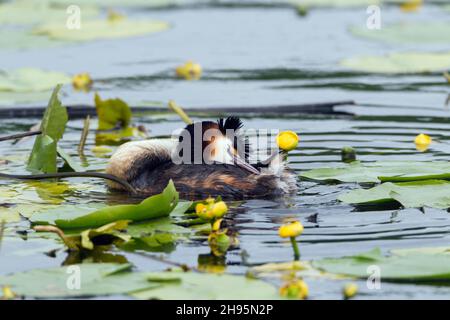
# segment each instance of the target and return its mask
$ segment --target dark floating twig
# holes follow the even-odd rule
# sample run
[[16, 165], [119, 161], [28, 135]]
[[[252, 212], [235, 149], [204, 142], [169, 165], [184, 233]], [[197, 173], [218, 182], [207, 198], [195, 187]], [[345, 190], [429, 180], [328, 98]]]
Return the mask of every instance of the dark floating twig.
[[113, 175], [103, 173], [93, 172], [60, 172], [56, 173], [39, 174], [29, 175], [22, 175], [8, 174], [0, 173], [0, 178], [8, 179], [25, 180], [37, 180], [54, 179], [69, 178], [78, 177], [99, 178], [113, 181], [121, 185], [127, 189], [130, 193], [137, 194], [136, 190], [126, 181]]
[[[183, 108], [187, 113], [218, 114], [231, 113], [245, 115], [279, 115], [298, 114], [322, 114], [345, 115], [353, 115], [347, 112], [335, 111], [333, 107], [347, 105], [355, 105], [354, 100], [345, 100], [339, 101], [318, 103], [302, 104], [282, 105], [262, 106], [208, 107], [199, 107]], [[42, 107], [32, 107], [14, 108], [0, 107], [0, 118], [41, 118], [46, 108]], [[81, 119], [89, 116], [93, 117], [97, 116], [95, 107], [83, 105], [67, 106], [68, 115], [72, 119]], [[160, 113], [169, 113], [167, 108], [159, 107], [132, 107], [132, 112], [135, 113], [155, 112]]]
[[15, 134], [7, 136], [0, 137], [0, 141], [14, 140], [30, 136], [38, 135], [42, 133], [43, 132], [39, 130], [37, 131], [31, 131], [23, 133]]

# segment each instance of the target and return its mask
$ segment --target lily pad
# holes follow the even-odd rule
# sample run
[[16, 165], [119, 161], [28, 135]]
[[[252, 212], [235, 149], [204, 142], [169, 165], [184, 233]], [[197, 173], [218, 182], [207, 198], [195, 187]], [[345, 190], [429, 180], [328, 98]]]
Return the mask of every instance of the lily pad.
[[400, 183], [392, 183], [388, 182], [369, 189], [363, 189], [353, 190], [345, 194], [338, 197], [339, 200], [350, 204], [363, 205], [369, 205], [380, 204], [388, 202], [396, 201], [406, 208], [412, 208], [429, 207], [441, 209], [446, 209], [450, 207], [450, 182], [439, 180], [426, 180], [424, 181], [419, 181]]
[[330, 181], [353, 182], [362, 183], [393, 182], [401, 182], [436, 179], [441, 180], [450, 180], [450, 162], [409, 162], [393, 161], [391, 162], [382, 162], [364, 163], [354, 162], [343, 167], [331, 168], [323, 168], [315, 169], [302, 173], [301, 176], [310, 179], [321, 181]]
[[[125, 294], [133, 291], [147, 289], [159, 286], [160, 284], [146, 281], [145, 274], [129, 272], [131, 265], [127, 264], [101, 263], [92, 264], [87, 263], [74, 266], [45, 269], [35, 269], [30, 271], [14, 274], [0, 278], [0, 286], [10, 286], [14, 293], [23, 296], [37, 298], [60, 298], [75, 297], [98, 296], [104, 296], [116, 294]], [[71, 276], [75, 277], [78, 272], [79, 276], [79, 287], [75, 280], [71, 282]]]
[[116, 21], [98, 20], [84, 21], [81, 29], [74, 29], [62, 28], [60, 24], [51, 23], [39, 26], [33, 29], [33, 34], [46, 36], [53, 40], [72, 41], [88, 41], [102, 39], [110, 39], [145, 35], [163, 31], [169, 28], [169, 23], [158, 21], [147, 21], [143, 20], [139, 21], [134, 21], [126, 19]]
[[370, 252], [348, 257], [338, 258], [330, 258], [314, 261], [313, 266], [327, 272], [355, 277], [365, 279], [371, 274], [367, 272], [371, 266], [377, 266], [380, 271], [381, 281], [398, 281], [419, 282], [423, 281], [430, 282], [446, 282], [450, 280], [450, 254], [426, 254], [414, 253], [403, 255], [382, 256], [380, 249], [375, 249]]
[[130, 108], [127, 103], [120, 99], [112, 99], [102, 100], [97, 93], [95, 96], [95, 101], [96, 111], [99, 119], [98, 124], [98, 130], [108, 130], [120, 128], [126, 128], [130, 125], [131, 121], [132, 113]]
[[58, 72], [45, 71], [40, 69], [32, 68], [22, 68], [10, 71], [0, 71], [0, 92], [7, 92], [28, 93], [46, 91], [55, 88], [56, 85], [68, 83], [71, 81], [70, 77], [62, 73]]
[[273, 286], [261, 280], [251, 279], [241, 276], [221, 274], [198, 273], [190, 272], [164, 272], [162, 273], [152, 273], [147, 275], [147, 279], [153, 282], [164, 284], [162, 287], [152, 289], [134, 292], [131, 295], [136, 298], [141, 299], [196, 300], [200, 299], [203, 300], [243, 300], [252, 299], [256, 300], [279, 299], [277, 289]]
[[424, 22], [416, 23], [418, 22], [410, 22], [408, 23], [401, 23], [385, 26], [378, 30], [371, 30], [365, 27], [354, 27], [349, 30], [356, 35], [364, 38], [382, 41], [394, 43], [396, 44], [401, 43], [450, 43], [450, 24], [441, 22], [424, 23]]
[[291, 0], [290, 2], [294, 5], [302, 7], [358, 7], [362, 7], [370, 5], [379, 4], [381, 3], [381, 0]]
[[120, 220], [140, 221], [153, 219], [157, 218], [166, 217], [172, 212], [177, 205], [178, 201], [178, 194], [172, 181], [170, 181], [168, 185], [161, 194], [152, 196], [144, 200], [139, 204], [121, 205], [105, 207], [90, 213], [80, 212], [76, 210], [64, 215], [58, 215], [53, 212], [46, 212], [34, 214], [30, 219], [34, 224], [53, 224], [62, 229], [72, 229], [93, 228], [98, 227]]
[[[65, 23], [68, 17], [67, 11], [67, 6], [52, 6], [46, 1], [16, 1], [0, 4], [0, 24], [27, 25], [45, 22], [56, 22]], [[83, 19], [91, 18], [99, 14], [98, 9], [93, 6], [88, 6], [86, 5], [81, 8]]]
[[421, 73], [442, 72], [450, 69], [450, 52], [436, 53], [422, 53], [406, 52], [404, 53], [393, 53], [383, 56], [364, 56], [347, 59], [344, 59], [341, 63], [342, 66], [352, 70], [363, 72], [397, 74]]

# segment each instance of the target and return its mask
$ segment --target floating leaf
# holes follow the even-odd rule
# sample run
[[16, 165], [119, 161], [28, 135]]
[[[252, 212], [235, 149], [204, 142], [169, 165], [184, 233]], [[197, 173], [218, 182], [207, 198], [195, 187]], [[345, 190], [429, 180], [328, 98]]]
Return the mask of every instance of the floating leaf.
[[121, 232], [126, 229], [128, 225], [128, 221], [117, 221], [95, 229], [88, 229], [83, 231], [79, 234], [71, 235], [67, 235], [59, 228], [52, 226], [35, 226], [34, 229], [39, 232], [52, 232], [57, 234], [67, 246], [70, 250], [83, 250], [81, 249], [93, 250], [96, 244], [98, 239], [100, 239], [99, 245], [107, 245], [120, 242], [120, 243], [129, 241], [132, 237]]
[[441, 209], [445, 209], [450, 207], [450, 182], [439, 180], [427, 180], [423, 181], [419, 181], [400, 183], [392, 183], [388, 182], [367, 190], [363, 189], [353, 190], [339, 197], [339, 200], [347, 203], [359, 205], [367, 205], [380, 204], [388, 202], [397, 201], [406, 208], [412, 208], [429, 207]]
[[42, 25], [33, 29], [33, 34], [48, 36], [51, 40], [72, 41], [86, 41], [102, 39], [111, 39], [144, 35], [163, 31], [169, 28], [169, 24], [159, 21], [133, 21], [126, 19], [117, 21], [97, 20], [83, 21], [81, 29], [70, 29], [62, 27], [60, 23], [50, 23]]
[[171, 180], [168, 185], [161, 194], [155, 195], [143, 200], [140, 204], [132, 205], [125, 205], [109, 206], [87, 214], [83, 212], [80, 213], [74, 210], [73, 212], [63, 216], [57, 216], [53, 214], [43, 213], [34, 214], [30, 220], [36, 224], [53, 224], [62, 229], [72, 229], [93, 228], [102, 226], [106, 224], [120, 220], [141, 221], [169, 216], [170, 212], [177, 206], [178, 200], [178, 194]]
[[450, 281], [450, 254], [424, 254], [414, 253], [396, 256], [396, 255], [387, 256], [382, 256], [378, 248], [370, 252], [353, 256], [338, 258], [330, 258], [314, 261], [313, 266], [327, 272], [366, 279], [372, 273], [368, 272], [371, 266], [377, 266], [380, 271], [381, 281], [412, 281], [416, 282], [421, 281]]
[[126, 128], [130, 126], [132, 113], [130, 108], [127, 103], [122, 100], [117, 98], [113, 99], [102, 100], [97, 93], [95, 96], [95, 103], [97, 114], [99, 121], [98, 126], [98, 130], [108, 130], [120, 128]]
[[[82, 264], [56, 268], [44, 269], [36, 269], [25, 272], [17, 273], [4, 277], [0, 277], [0, 286], [10, 286], [15, 293], [22, 296], [37, 298], [58, 298], [75, 297], [98, 296], [104, 296], [116, 294], [125, 294], [132, 291], [148, 289], [159, 286], [159, 284], [146, 281], [145, 274], [129, 272], [131, 265], [127, 264], [103, 263], [90, 264], [90, 263]], [[79, 287], [77, 282], [79, 279]]]
[[214, 274], [187, 272], [165, 272], [161, 273], [152, 273], [147, 275], [147, 279], [153, 282], [164, 284], [161, 287], [132, 293], [131, 296], [141, 299], [159, 299], [182, 300], [187, 299], [192, 300], [203, 299], [201, 300], [224, 299], [241, 300], [252, 299], [256, 300], [267, 299], [279, 299], [276, 288], [269, 284], [261, 280], [251, 279], [241, 276], [221, 274]]
[[58, 98], [58, 93], [61, 87], [59, 84], [54, 90], [44, 114], [40, 129], [43, 133], [36, 137], [35, 143], [28, 162], [28, 169], [45, 173], [53, 173], [57, 172], [57, 165], [56, 161], [57, 151], [57, 143], [62, 137], [64, 133], [66, 124], [68, 120], [68, 116], [66, 108], [61, 103]]
[[331, 168], [323, 168], [315, 169], [302, 173], [301, 176], [310, 179], [322, 181], [335, 181], [348, 182], [367, 183], [388, 182], [400, 182], [424, 180], [429, 180], [434, 179], [445, 180], [450, 179], [450, 162], [427, 162], [393, 161], [391, 162], [381, 162], [365, 163], [353, 162], [343, 167]]
[[444, 53], [394, 53], [384, 56], [365, 56], [346, 59], [341, 62], [341, 65], [345, 67], [356, 71], [376, 73], [400, 73], [398, 74], [415, 73], [442, 72], [450, 69], [450, 52]]
[[70, 78], [66, 75], [62, 73], [46, 71], [34, 68], [21, 68], [10, 71], [0, 71], [0, 91], [25, 93], [45, 91], [52, 89], [59, 84], [70, 83]]
[[74, 159], [61, 148], [58, 145], [57, 148], [57, 153], [73, 171], [77, 172], [81, 172], [85, 171], [83, 167], [77, 163]]
[[21, 219], [19, 214], [15, 208], [5, 207], [0, 205], [0, 223], [3, 221], [7, 223], [16, 222], [20, 221]]
[[[46, 1], [25, 1], [16, 1], [0, 4], [0, 24], [27, 25], [45, 22], [57, 22], [65, 24], [68, 16], [67, 11], [67, 6], [52, 6]], [[94, 7], [85, 5], [82, 9], [81, 7], [83, 19], [90, 18], [97, 15], [99, 10]], [[77, 3], [78, 6], [81, 5]]]
[[350, 29], [353, 34], [370, 39], [391, 42], [396, 44], [401, 43], [446, 43], [450, 42], [450, 24], [442, 22], [433, 22], [429, 23], [419, 22], [411, 22], [407, 23], [401, 23], [385, 26], [378, 30], [371, 30], [366, 27], [355, 27]]
[[296, 6], [303, 7], [358, 7], [366, 7], [369, 5], [380, 4], [382, 0], [292, 0], [289, 2]]

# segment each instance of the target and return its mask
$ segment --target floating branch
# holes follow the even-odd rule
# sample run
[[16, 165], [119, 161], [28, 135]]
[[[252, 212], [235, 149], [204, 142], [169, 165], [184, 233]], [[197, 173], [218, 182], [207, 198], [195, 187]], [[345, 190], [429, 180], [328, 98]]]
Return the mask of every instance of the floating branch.
[[0, 141], [14, 140], [30, 136], [38, 135], [42, 133], [39, 129], [38, 131], [31, 131], [23, 133], [0, 137]]
[[[223, 113], [246, 114], [271, 115], [308, 114], [322, 114], [345, 115], [353, 115], [348, 112], [335, 111], [333, 107], [348, 105], [356, 105], [355, 101], [349, 100], [345, 101], [341, 101], [306, 104], [280, 105], [264, 106], [259, 106], [213, 107], [202, 107], [184, 108], [186, 112], [192, 113], [225, 114]], [[0, 108], [0, 118], [41, 118], [46, 108], [38, 107], [32, 108]], [[70, 119], [75, 119], [86, 118], [87, 114], [93, 117], [97, 115], [95, 107], [82, 105], [76, 106], [68, 106], [67, 109]], [[155, 107], [131, 107], [132, 113], [154, 112], [156, 113], [167, 112], [167, 108]]]
[[93, 172], [61, 172], [57, 173], [42, 174], [28, 175], [17, 175], [0, 173], [0, 178], [8, 179], [27, 180], [37, 180], [54, 179], [69, 178], [78, 177], [95, 178], [99, 178], [113, 181], [121, 185], [125, 188], [131, 193], [136, 194], [136, 190], [126, 181], [113, 175], [103, 173]]

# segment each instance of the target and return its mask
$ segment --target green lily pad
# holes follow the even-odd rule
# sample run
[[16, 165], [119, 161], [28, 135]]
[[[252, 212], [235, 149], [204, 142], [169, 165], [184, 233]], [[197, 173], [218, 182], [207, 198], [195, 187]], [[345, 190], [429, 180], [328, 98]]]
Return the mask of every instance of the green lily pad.
[[[113, 7], [146, 7], [155, 8], [169, 6], [174, 5], [181, 4], [186, 0], [150, 0], [152, 1], [144, 0], [94, 0], [96, 1], [88, 0], [77, 0], [76, 5], [93, 5], [110, 8]], [[66, 6], [74, 3], [70, 0], [48, 0], [51, 4], [64, 5]]]
[[110, 39], [145, 35], [163, 31], [169, 28], [169, 23], [158, 21], [147, 21], [143, 20], [139, 21], [134, 21], [126, 19], [117, 21], [97, 20], [83, 21], [81, 29], [70, 29], [61, 27], [61, 25], [57, 23], [51, 23], [39, 26], [33, 29], [33, 34], [46, 36], [53, 40], [70, 41], [88, 41], [102, 39]]
[[[0, 24], [27, 25], [45, 22], [54, 22], [65, 23], [69, 15], [67, 13], [67, 6], [52, 6], [46, 1], [16, 1], [0, 4]], [[91, 5], [89, 6], [85, 5], [81, 8], [83, 19], [91, 18], [99, 14], [99, 10]], [[81, 5], [77, 3], [78, 6]]]
[[401, 182], [436, 179], [441, 180], [450, 180], [450, 162], [411, 162], [393, 161], [391, 162], [382, 162], [364, 163], [354, 162], [342, 167], [332, 168], [321, 168], [315, 169], [302, 173], [301, 176], [310, 179], [321, 181], [330, 181], [353, 182], [362, 183], [393, 182]]
[[366, 56], [344, 59], [341, 63], [342, 66], [352, 70], [363, 72], [397, 74], [421, 73], [442, 72], [450, 69], [450, 52], [436, 53], [406, 53], [393, 53], [383, 56]]
[[407, 23], [401, 23], [385, 26], [378, 30], [371, 30], [365, 27], [354, 27], [349, 30], [355, 35], [369, 39], [395, 43], [395, 44], [402, 43], [450, 43], [450, 24], [441, 22], [424, 23], [424, 22], [416, 23], [418, 22], [411, 22]]
[[412, 208], [429, 207], [441, 209], [446, 209], [450, 207], [450, 182], [439, 180], [427, 180], [423, 181], [419, 181], [400, 183], [392, 183], [388, 182], [369, 189], [363, 189], [353, 190], [345, 194], [338, 197], [339, 200], [349, 204], [364, 205], [370, 205], [379, 204], [396, 201], [406, 208]]
[[53, 92], [42, 120], [40, 129], [43, 133], [36, 137], [35, 143], [28, 162], [28, 169], [45, 173], [57, 173], [57, 143], [62, 137], [64, 133], [66, 124], [68, 120], [68, 116], [66, 107], [62, 105], [58, 98], [58, 93], [62, 85], [58, 85]]
[[424, 254], [414, 253], [403, 255], [399, 255], [383, 256], [379, 249], [375, 249], [370, 252], [348, 257], [338, 258], [330, 258], [314, 261], [313, 266], [321, 270], [331, 273], [340, 274], [365, 279], [372, 274], [368, 272], [370, 266], [377, 266], [380, 271], [381, 281], [398, 281], [419, 282], [423, 281], [430, 282], [434, 281], [439, 282], [445, 281], [446, 282], [450, 280], [450, 254]]
[[53, 89], [56, 85], [61, 84], [70, 83], [71, 79], [63, 73], [57, 72], [46, 71], [34, 68], [21, 68], [10, 71], [0, 71], [0, 92], [25, 93], [30, 93], [46, 91]]
[[98, 117], [98, 130], [108, 130], [120, 128], [127, 128], [130, 124], [132, 115], [131, 110], [127, 103], [120, 99], [112, 99], [102, 100], [97, 93], [95, 96], [95, 104]]
[[90, 213], [80, 212], [76, 210], [64, 215], [59, 215], [54, 212], [45, 212], [32, 215], [30, 219], [34, 224], [53, 224], [62, 229], [78, 229], [99, 227], [119, 220], [141, 221], [164, 217], [166, 217], [176, 208], [178, 201], [178, 194], [172, 181], [170, 181], [168, 185], [161, 194], [155, 195], [143, 200], [140, 204], [132, 205], [121, 205], [105, 207]]
[[15, 208], [12, 208], [0, 206], [0, 225], [2, 221], [7, 222], [5, 223], [17, 222], [21, 220], [20, 215]]
[[[104, 296], [116, 294], [125, 294], [129, 292], [151, 288], [159, 286], [159, 284], [146, 281], [145, 274], [129, 272], [131, 265], [127, 264], [103, 263], [89, 264], [90, 263], [75, 265], [64, 267], [45, 269], [36, 269], [3, 277], [0, 277], [0, 286], [10, 286], [14, 293], [23, 296], [37, 298], [60, 298], [75, 297], [98, 296]], [[79, 269], [79, 285], [78, 287], [75, 279], [72, 283], [70, 276], [76, 276]]]
[[379, 4], [381, 3], [381, 0], [292, 0], [289, 2], [296, 6], [303, 7], [343, 7], [341, 8], [350, 7], [362, 7], [370, 5]]
[[141, 299], [193, 300], [222, 300], [242, 300], [253, 299], [258, 300], [279, 299], [277, 289], [273, 286], [263, 281], [254, 279], [250, 279], [243, 276], [220, 274], [185, 272], [165, 272], [148, 274], [147, 279], [153, 282], [164, 284], [164, 285], [153, 289], [134, 292], [131, 295], [136, 298]]

